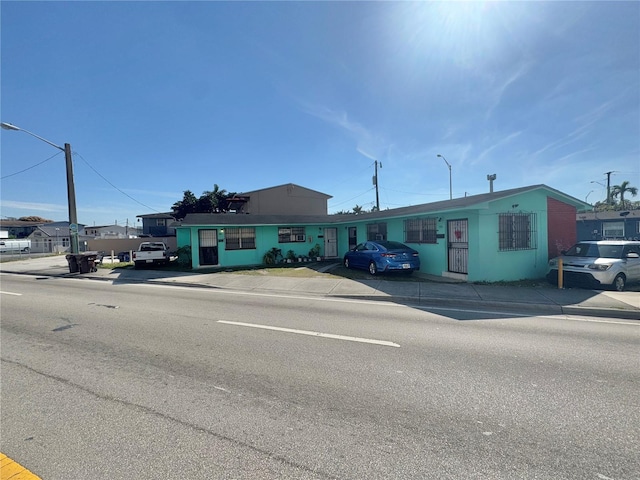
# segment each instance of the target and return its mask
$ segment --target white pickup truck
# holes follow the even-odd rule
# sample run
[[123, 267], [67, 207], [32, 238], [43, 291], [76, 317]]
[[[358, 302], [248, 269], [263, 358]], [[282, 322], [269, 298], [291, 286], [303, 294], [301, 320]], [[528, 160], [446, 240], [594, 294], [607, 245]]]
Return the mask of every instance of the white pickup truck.
[[170, 261], [170, 253], [166, 245], [162, 242], [144, 242], [139, 245], [138, 250], [133, 252], [133, 260], [135, 268], [141, 268], [146, 265], [159, 264], [168, 264]]
[[13, 252], [11, 251], [19, 252], [23, 252], [28, 253], [31, 249], [31, 240], [6, 239], [2, 239], [0, 242], [0, 252]]

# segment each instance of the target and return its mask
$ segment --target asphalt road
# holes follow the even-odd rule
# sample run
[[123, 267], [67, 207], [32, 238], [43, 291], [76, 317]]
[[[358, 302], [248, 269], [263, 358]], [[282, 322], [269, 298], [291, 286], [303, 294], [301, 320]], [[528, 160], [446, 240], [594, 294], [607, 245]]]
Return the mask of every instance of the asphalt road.
[[1, 275], [2, 432], [0, 450], [44, 479], [188, 478], [193, 479], [396, 479], [435, 478], [640, 479], [640, 322], [600, 318], [507, 316], [490, 312], [413, 308], [391, 303], [222, 292], [210, 289], [111, 283], [78, 279]]

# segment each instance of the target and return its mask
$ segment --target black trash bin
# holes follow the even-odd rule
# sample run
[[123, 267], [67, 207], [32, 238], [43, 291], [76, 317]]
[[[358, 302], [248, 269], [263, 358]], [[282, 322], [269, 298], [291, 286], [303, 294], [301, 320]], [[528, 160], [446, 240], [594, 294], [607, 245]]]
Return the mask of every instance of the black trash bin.
[[79, 256], [79, 271], [82, 275], [82, 273], [88, 273], [93, 272], [97, 270], [95, 264], [98, 254], [90, 254], [86, 253]]
[[79, 272], [79, 270], [78, 259], [76, 255], [72, 254], [67, 254], [66, 258], [68, 262], [69, 270], [70, 273], [75, 273]]

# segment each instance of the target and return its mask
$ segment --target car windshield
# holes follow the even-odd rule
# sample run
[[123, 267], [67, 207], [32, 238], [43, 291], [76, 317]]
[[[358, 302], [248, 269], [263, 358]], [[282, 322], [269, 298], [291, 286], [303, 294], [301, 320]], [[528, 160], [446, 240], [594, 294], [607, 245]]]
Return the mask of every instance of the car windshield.
[[566, 253], [565, 256], [587, 257], [596, 258], [615, 258], [617, 259], [622, 258], [623, 245], [603, 245], [584, 243], [579, 243], [570, 248]]

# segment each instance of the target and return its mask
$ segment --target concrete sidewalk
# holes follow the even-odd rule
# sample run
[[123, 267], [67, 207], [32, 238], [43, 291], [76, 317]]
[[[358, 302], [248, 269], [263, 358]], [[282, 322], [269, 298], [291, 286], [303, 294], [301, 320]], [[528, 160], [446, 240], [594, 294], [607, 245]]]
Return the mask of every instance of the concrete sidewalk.
[[584, 289], [558, 289], [551, 286], [525, 287], [455, 283], [447, 282], [439, 277], [424, 276], [424, 282], [388, 280], [384, 276], [361, 280], [353, 280], [329, 274], [309, 277], [290, 277], [268, 275], [268, 269], [253, 275], [225, 272], [217, 273], [177, 272], [154, 269], [143, 270], [127, 269], [100, 269], [96, 272], [84, 274], [70, 274], [65, 256], [61, 255], [0, 263], [0, 272], [92, 279], [110, 280], [116, 283], [156, 283], [258, 292], [270, 292], [297, 295], [382, 300], [413, 305], [468, 308], [480, 310], [498, 310], [512, 313], [537, 314], [562, 314], [609, 317], [640, 320], [640, 292], [635, 291], [623, 292], [600, 291]]

